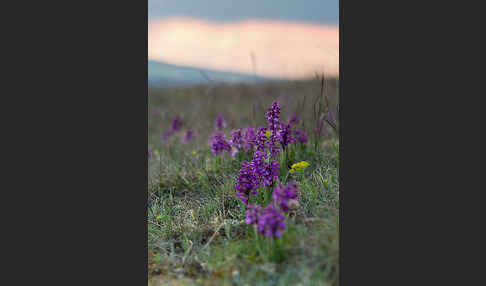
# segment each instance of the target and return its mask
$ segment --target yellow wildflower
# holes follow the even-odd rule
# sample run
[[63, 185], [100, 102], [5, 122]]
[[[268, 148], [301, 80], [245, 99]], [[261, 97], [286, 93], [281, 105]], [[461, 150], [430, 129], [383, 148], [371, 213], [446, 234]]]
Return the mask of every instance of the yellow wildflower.
[[196, 155], [197, 152], [196, 151], [192, 151], [192, 155]]
[[265, 134], [265, 135], [268, 139], [271, 135], [271, 131], [269, 130], [267, 130]]
[[153, 149], [153, 155], [158, 156], [159, 155], [159, 151], [155, 149], [154, 151]]
[[290, 173], [294, 173], [295, 171], [299, 172], [302, 171], [307, 167], [311, 165], [309, 163], [305, 161], [301, 161], [301, 162], [293, 164], [291, 167]]

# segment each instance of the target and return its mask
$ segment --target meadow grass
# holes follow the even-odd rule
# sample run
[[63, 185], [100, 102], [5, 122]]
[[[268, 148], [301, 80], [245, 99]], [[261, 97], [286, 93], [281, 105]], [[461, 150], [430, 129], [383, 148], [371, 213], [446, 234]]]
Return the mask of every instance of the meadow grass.
[[[316, 96], [326, 95], [332, 104], [337, 104], [337, 82], [329, 79], [328, 87], [334, 84], [336, 88], [323, 91], [314, 81], [273, 85], [243, 86], [222, 86], [207, 88], [196, 88], [161, 90], [149, 94], [149, 146], [152, 150], [152, 155], [149, 159], [148, 210], [149, 285], [338, 285], [339, 275], [339, 142], [329, 125], [318, 137], [314, 132]], [[228, 136], [232, 128], [265, 126], [264, 108], [268, 108], [275, 99], [282, 102], [282, 119], [288, 118], [292, 112], [300, 111], [301, 122], [300, 126], [308, 132], [309, 142], [305, 144], [292, 143], [279, 157], [280, 169], [279, 183], [285, 184], [294, 179], [298, 187], [299, 207], [286, 215], [286, 229], [281, 238], [268, 238], [257, 233], [253, 226], [244, 223], [246, 213], [244, 205], [235, 195], [235, 184], [242, 162], [251, 160], [251, 154], [238, 153], [234, 158], [226, 152], [219, 156], [212, 154], [207, 140], [214, 129], [214, 120], [218, 113], [222, 113], [229, 125], [224, 131]], [[191, 128], [196, 134], [195, 138], [186, 144], [181, 143], [181, 132], [163, 143], [159, 135], [168, 128], [170, 120], [174, 115], [180, 115], [184, 123], [183, 128]], [[289, 173], [291, 165], [304, 160], [311, 165], [301, 172]]]

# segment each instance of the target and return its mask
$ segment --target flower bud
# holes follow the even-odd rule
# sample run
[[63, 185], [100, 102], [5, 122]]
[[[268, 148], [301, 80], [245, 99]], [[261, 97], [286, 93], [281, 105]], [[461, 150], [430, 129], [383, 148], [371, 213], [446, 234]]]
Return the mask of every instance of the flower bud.
[[288, 204], [289, 208], [289, 209], [294, 210], [298, 208], [299, 206], [299, 202], [296, 200], [289, 200]]

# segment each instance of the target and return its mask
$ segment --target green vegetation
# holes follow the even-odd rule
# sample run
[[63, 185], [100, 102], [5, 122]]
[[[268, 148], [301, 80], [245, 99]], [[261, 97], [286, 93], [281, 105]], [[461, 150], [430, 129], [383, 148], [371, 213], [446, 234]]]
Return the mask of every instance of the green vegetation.
[[[323, 83], [314, 81], [274, 84], [204, 87], [157, 90], [151, 90], [149, 94], [149, 148], [153, 151], [148, 163], [149, 170], [148, 207], [149, 285], [338, 285], [339, 275], [339, 144], [334, 129], [326, 123], [320, 135], [315, 132], [316, 123], [322, 120], [327, 107], [336, 108], [338, 80], [329, 79]], [[214, 130], [214, 121], [218, 113], [222, 113], [228, 125], [223, 131], [228, 137], [234, 128], [265, 126], [265, 111], [276, 98], [281, 104], [282, 119], [286, 120], [296, 111], [301, 118], [299, 127], [307, 131], [309, 141], [305, 144], [291, 144], [280, 156], [280, 183], [291, 178], [298, 184], [299, 207], [286, 215], [286, 229], [280, 239], [268, 238], [257, 233], [252, 225], [246, 225], [244, 221], [246, 214], [244, 205], [236, 196], [235, 186], [241, 162], [251, 160], [249, 155], [240, 153], [233, 157], [227, 152], [219, 156], [212, 154], [209, 147], [208, 138]], [[160, 134], [169, 129], [171, 119], [178, 114], [183, 123], [182, 131], [165, 141], [160, 140]], [[183, 131], [189, 128], [194, 132], [194, 139], [182, 144]], [[294, 172], [290, 172], [292, 165], [305, 160], [311, 165]]]

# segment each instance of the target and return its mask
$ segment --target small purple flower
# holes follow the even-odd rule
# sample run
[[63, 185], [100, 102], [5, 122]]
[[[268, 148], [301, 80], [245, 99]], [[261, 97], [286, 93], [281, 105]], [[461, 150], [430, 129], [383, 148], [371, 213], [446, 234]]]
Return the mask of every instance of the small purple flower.
[[326, 111], [325, 118], [326, 120], [332, 123], [335, 123], [335, 121], [336, 123], [334, 114], [330, 109], [327, 113]]
[[295, 128], [294, 131], [295, 137], [299, 142], [299, 143], [303, 144], [307, 143], [307, 136], [306, 132], [297, 128]]
[[276, 146], [276, 142], [272, 140], [269, 140], [267, 144], [272, 158], [276, 158], [280, 151], [280, 148], [277, 144]]
[[162, 141], [166, 141], [173, 133], [170, 129], [169, 131], [164, 132], [161, 136]]
[[258, 185], [262, 184], [265, 180], [266, 175], [267, 171], [267, 168], [265, 160], [268, 158], [266, 154], [262, 152], [257, 150], [254, 154], [253, 157], [251, 164], [253, 166], [253, 170], [254, 176], [258, 182]]
[[221, 130], [225, 128], [226, 127], [226, 123], [222, 115], [220, 114], [218, 114], [216, 119], [215, 122], [215, 129], [217, 130]]
[[259, 127], [257, 132], [256, 141], [255, 139], [256, 146], [258, 151], [264, 152], [267, 146], [267, 142], [268, 138], [267, 139], [266, 134], [267, 128], [261, 127]]
[[151, 158], [152, 156], [152, 150], [150, 149], [148, 149], [148, 158]]
[[248, 204], [249, 196], [249, 194], [244, 192], [238, 191], [236, 194], [237, 198], [238, 196], [242, 202], [246, 205]]
[[257, 231], [267, 237], [281, 237], [284, 230], [286, 226], [284, 220], [284, 216], [275, 208], [273, 204], [268, 204], [263, 210], [261, 214], [258, 218], [257, 227]]
[[289, 123], [293, 125], [297, 125], [300, 121], [299, 115], [296, 113], [295, 113], [290, 117], [289, 122]]
[[280, 108], [279, 104], [276, 100], [272, 105], [267, 111], [266, 116], [268, 122], [270, 133], [270, 137], [267, 143], [268, 148], [273, 158], [277, 158], [276, 157], [280, 151], [280, 147], [275, 143], [280, 142], [284, 150], [285, 146], [293, 140], [290, 133], [291, 127], [289, 123], [288, 127], [284, 124], [279, 121], [280, 113]]
[[329, 110], [330, 111], [326, 112], [325, 117], [326, 122], [332, 127], [334, 131], [338, 132], [337, 124], [337, 120], [333, 111]]
[[232, 130], [231, 134], [231, 138], [230, 142], [232, 146], [238, 150], [241, 150], [243, 147], [243, 143], [244, 143], [241, 132], [241, 128], [239, 129]]
[[298, 191], [297, 186], [294, 181], [290, 181], [284, 188], [282, 185], [279, 185], [274, 189], [272, 197], [274, 202], [276, 203], [283, 212], [287, 212], [293, 207], [298, 206]]
[[193, 136], [193, 132], [191, 130], [187, 130], [185, 134], [184, 141], [184, 143], [188, 143], [192, 138]]
[[172, 132], [176, 132], [180, 130], [181, 129], [183, 124], [179, 116], [176, 116], [173, 120], [171, 124], [171, 130]]
[[292, 136], [291, 127], [292, 129], [291, 124], [280, 124], [280, 129], [279, 136], [278, 138], [280, 143], [283, 148], [284, 150], [286, 146], [291, 143], [294, 142], [294, 138]]
[[278, 161], [274, 160], [271, 160], [267, 165], [265, 181], [264, 180], [264, 185], [269, 186], [271, 186], [277, 181], [279, 173], [280, 173], [280, 169]]
[[269, 109], [267, 109], [266, 117], [268, 121], [269, 127], [269, 128], [272, 132], [277, 130], [279, 126], [280, 107], [278, 102], [276, 100]]
[[243, 133], [244, 144], [243, 146], [246, 151], [252, 150], [256, 144], [257, 137], [255, 131], [253, 127], [248, 127], [247, 129], [246, 127], [244, 134]]
[[261, 206], [249, 204], [248, 203], [246, 211], [247, 213], [246, 217], [245, 222], [248, 226], [250, 224], [257, 225], [258, 223], [258, 219], [260, 215], [259, 213], [261, 210], [262, 209]]
[[213, 154], [217, 155], [221, 154], [225, 150], [229, 152], [231, 151], [231, 146], [227, 140], [225, 139], [225, 135], [222, 133], [215, 132], [212, 136], [212, 142], [210, 147]]
[[253, 160], [251, 164], [253, 168], [254, 177], [256, 178], [258, 186], [272, 186], [277, 179], [280, 171], [279, 165], [276, 160], [272, 160], [269, 162], [267, 162], [268, 156], [264, 153], [260, 151], [256, 151], [253, 156]]
[[250, 192], [254, 192], [258, 187], [258, 183], [257, 179], [254, 174], [254, 168], [252, 162], [242, 162], [240, 171], [239, 172], [237, 180], [237, 183], [235, 187], [237, 191], [237, 196], [244, 202], [242, 203], [248, 204], [248, 200]]

